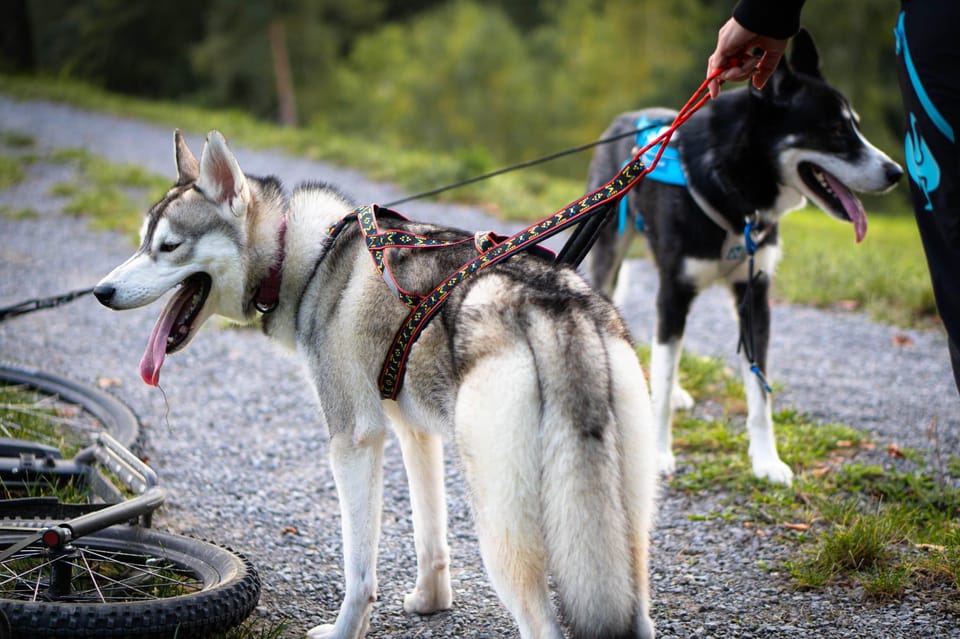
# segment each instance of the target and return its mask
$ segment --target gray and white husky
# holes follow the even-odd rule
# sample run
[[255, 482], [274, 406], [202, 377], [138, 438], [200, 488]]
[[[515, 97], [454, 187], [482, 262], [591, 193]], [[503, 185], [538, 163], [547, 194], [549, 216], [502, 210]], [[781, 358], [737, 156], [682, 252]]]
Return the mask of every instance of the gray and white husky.
[[[832, 217], [852, 223], [859, 243], [866, 232], [867, 220], [862, 204], [853, 192], [879, 193], [890, 189], [902, 175], [902, 169], [861, 135], [857, 117], [848, 100], [825, 80], [819, 69], [819, 55], [810, 34], [803, 29], [794, 39], [789, 64], [784, 59], [763, 91], [744, 87], [722, 93], [677, 129], [660, 167], [626, 196], [619, 223], [606, 223], [588, 257], [589, 281], [611, 296], [624, 290], [617, 278], [631, 241], [642, 229], [658, 270], [657, 321], [652, 347], [650, 388], [658, 440], [658, 465], [665, 474], [675, 470], [671, 441], [672, 409], [692, 407], [693, 399], [676, 383], [687, 314], [696, 295], [718, 281], [728, 286], [738, 304], [742, 336], [753, 343], [744, 348], [743, 371], [748, 408], [749, 451], [755, 476], [789, 485], [793, 471], [778, 457], [769, 394], [752, 367], [765, 371], [770, 328], [769, 289], [780, 253], [778, 223], [783, 215], [810, 200]], [[612, 137], [640, 129], [639, 135], [599, 148], [589, 167], [588, 192], [610, 179], [661, 125], [670, 122], [677, 113], [659, 107], [619, 115], [601, 137]], [[749, 219], [751, 241], [756, 243], [754, 278], [751, 282], [745, 230]]]
[[[165, 355], [184, 348], [211, 314], [249, 321], [271, 296], [262, 320], [265, 333], [300, 356], [313, 383], [330, 436], [330, 459], [341, 501], [346, 594], [335, 623], [312, 629], [308, 637], [363, 638], [377, 593], [376, 565], [381, 513], [383, 449], [388, 423], [397, 432], [410, 485], [417, 563], [416, 586], [403, 600], [406, 612], [425, 614], [452, 607], [442, 458], [442, 437], [455, 440], [469, 486], [482, 557], [492, 583], [525, 638], [562, 639], [561, 617], [575, 637], [654, 637], [648, 593], [648, 538], [654, 506], [656, 475], [651, 411], [644, 378], [622, 317], [573, 271], [531, 254], [520, 254], [474, 276], [458, 287], [410, 351], [405, 382], [396, 400], [381, 400], [377, 378], [389, 345], [409, 310], [382, 280], [355, 222], [346, 223], [334, 240], [328, 230], [354, 207], [330, 186], [308, 182], [286, 196], [277, 179], [246, 176], [220, 133], [210, 132], [198, 163], [178, 131], [175, 135], [177, 182], [146, 216], [139, 249], [99, 283], [94, 292], [103, 305], [119, 310], [143, 306], [174, 290], [151, 335], [140, 369], [146, 382], [156, 384]], [[430, 237], [466, 240], [441, 251], [389, 250], [393, 276], [408, 290], [423, 294], [477, 253], [470, 233], [412, 222], [387, 211], [379, 224]], [[561, 611], [554, 612], [546, 574], [555, 582]]]

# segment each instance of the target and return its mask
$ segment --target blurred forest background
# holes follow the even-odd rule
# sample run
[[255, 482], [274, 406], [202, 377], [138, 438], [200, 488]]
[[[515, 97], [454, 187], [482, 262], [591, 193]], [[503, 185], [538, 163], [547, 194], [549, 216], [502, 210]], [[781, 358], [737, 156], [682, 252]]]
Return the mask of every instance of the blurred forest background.
[[[0, 37], [0, 74], [32, 74], [83, 81], [117, 93], [207, 107], [241, 109], [269, 121], [310, 128], [311, 134], [336, 131], [382, 141], [385, 145], [476, 154], [478, 168], [502, 166], [594, 140], [617, 112], [654, 104], [679, 107], [700, 83], [719, 27], [730, 14], [733, 0], [194, 0], [5, 0]], [[892, 0], [809, 1], [803, 19], [818, 41], [826, 76], [851, 98], [869, 138], [897, 159], [902, 159], [902, 127], [892, 31], [898, 9]], [[582, 179], [587, 159], [577, 156], [543, 167], [554, 174]]]

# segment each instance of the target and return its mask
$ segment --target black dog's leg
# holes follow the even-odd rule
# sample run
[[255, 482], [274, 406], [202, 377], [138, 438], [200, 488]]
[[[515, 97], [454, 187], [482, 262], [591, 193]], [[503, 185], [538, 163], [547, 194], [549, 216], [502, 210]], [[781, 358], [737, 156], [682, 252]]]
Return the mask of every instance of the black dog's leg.
[[766, 382], [763, 376], [766, 372], [770, 327], [769, 291], [771, 280], [764, 272], [755, 276], [752, 284], [741, 282], [734, 284], [732, 291], [737, 302], [741, 339], [741, 364], [748, 409], [747, 426], [750, 441], [749, 450], [754, 474], [760, 478], [765, 478], [776, 483], [790, 484], [793, 474], [789, 467], [781, 461], [777, 451], [773, 424], [770, 393], [765, 388]]
[[662, 273], [657, 300], [657, 324], [651, 350], [650, 380], [651, 396], [655, 427], [657, 431], [657, 449], [658, 469], [661, 473], [671, 474], [676, 466], [672, 448], [671, 419], [674, 406], [688, 408], [692, 406], [692, 399], [678, 387], [678, 371], [686, 320], [691, 304], [697, 293], [693, 287], [674, 278], [669, 278]]

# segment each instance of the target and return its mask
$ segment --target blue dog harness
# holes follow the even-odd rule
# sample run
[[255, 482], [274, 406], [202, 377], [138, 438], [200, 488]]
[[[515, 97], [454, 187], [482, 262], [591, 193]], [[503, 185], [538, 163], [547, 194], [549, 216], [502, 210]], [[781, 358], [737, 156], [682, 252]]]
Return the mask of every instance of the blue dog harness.
[[[687, 180], [682, 168], [678, 148], [669, 144], [651, 173], [647, 174], [646, 179], [677, 186], [687, 186]], [[668, 129], [673, 119], [660, 118], [653, 120], [642, 114], [636, 121], [635, 149], [642, 149]], [[620, 201], [618, 209], [618, 233], [625, 234], [628, 216], [628, 193]], [[652, 166], [659, 148], [654, 146], [640, 157], [646, 166]], [[641, 213], [635, 221], [636, 231], [644, 232], [644, 221]]]

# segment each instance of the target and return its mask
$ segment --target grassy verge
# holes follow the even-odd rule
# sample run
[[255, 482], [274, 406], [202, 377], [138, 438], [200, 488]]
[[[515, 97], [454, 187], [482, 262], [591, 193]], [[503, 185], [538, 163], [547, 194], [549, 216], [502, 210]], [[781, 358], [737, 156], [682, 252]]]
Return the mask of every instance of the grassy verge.
[[784, 411], [774, 415], [781, 455], [797, 474], [793, 486], [787, 488], [753, 479], [747, 454], [748, 441], [741, 422], [742, 405], [729, 371], [714, 360], [695, 358], [681, 362], [681, 382], [700, 401], [720, 402], [726, 417], [716, 421], [699, 419], [689, 414], [679, 414], [674, 427], [675, 449], [681, 471], [670, 482], [671, 490], [724, 495], [724, 508], [714, 516], [750, 528], [790, 546], [790, 557], [783, 566], [798, 590], [832, 587], [861, 587], [865, 597], [879, 601], [898, 601], [908, 593], [956, 612], [960, 609], [960, 479], [960, 458], [945, 459], [940, 455], [935, 422], [928, 433], [932, 450], [930, 455], [891, 446], [879, 452], [860, 432], [840, 424], [815, 424], [795, 411]]

